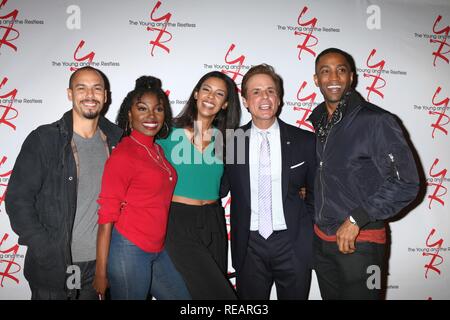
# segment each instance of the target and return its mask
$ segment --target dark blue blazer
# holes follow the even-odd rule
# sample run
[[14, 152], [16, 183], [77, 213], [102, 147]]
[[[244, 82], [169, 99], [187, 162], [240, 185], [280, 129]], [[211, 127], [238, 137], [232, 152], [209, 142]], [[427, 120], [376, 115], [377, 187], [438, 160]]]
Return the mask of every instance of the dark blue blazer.
[[[314, 203], [313, 194], [315, 169], [316, 165], [315, 154], [315, 134], [287, 124], [279, 119], [282, 165], [282, 190], [283, 208], [272, 208], [276, 210], [283, 210], [287, 227], [287, 231], [295, 252], [300, 261], [309, 269], [312, 265], [312, 250]], [[245, 259], [250, 231], [251, 202], [249, 166], [249, 142], [251, 121], [237, 130], [232, 139], [227, 141], [227, 159], [221, 187], [221, 197], [226, 196], [231, 190], [231, 242], [232, 262], [234, 269], [238, 272]], [[306, 187], [307, 193], [305, 201], [299, 196], [300, 187]], [[245, 149], [245, 155], [241, 154]]]

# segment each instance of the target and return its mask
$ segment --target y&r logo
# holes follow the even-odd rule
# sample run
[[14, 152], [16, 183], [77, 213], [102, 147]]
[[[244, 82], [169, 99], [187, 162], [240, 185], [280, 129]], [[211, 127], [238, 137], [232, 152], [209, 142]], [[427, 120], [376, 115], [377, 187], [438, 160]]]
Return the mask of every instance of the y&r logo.
[[297, 100], [301, 102], [302, 103], [302, 107], [298, 107], [294, 106], [294, 110], [303, 113], [302, 117], [296, 121], [296, 122], [300, 128], [305, 127], [310, 131], [314, 131], [313, 127], [310, 123], [306, 121], [311, 113], [312, 112], [312, 108], [317, 94], [314, 92], [304, 97], [300, 97], [302, 90], [306, 87], [307, 83], [308, 82], [304, 81], [303, 82], [299, 89], [297, 93]]
[[[306, 36], [302, 44], [296, 45], [299, 50], [298, 58], [301, 62], [301, 55], [304, 50], [311, 54], [315, 57], [317, 52], [310, 48], [316, 46], [318, 43], [318, 38], [312, 34], [317, 23], [317, 18], [313, 18], [306, 22], [301, 22], [301, 18], [305, 15], [309, 8], [305, 6], [301, 12], [298, 18], [298, 22], [299, 26], [303, 28], [303, 30], [308, 31], [308, 32], [299, 31], [295, 31], [295, 35]], [[309, 44], [311, 38], [314, 42]]]
[[[373, 58], [376, 52], [376, 49], [373, 49], [369, 55], [366, 62], [367, 67], [368, 67], [374, 70], [371, 72], [376, 74], [371, 74], [365, 73], [363, 74], [365, 78], [373, 78], [372, 85], [365, 88], [368, 90], [367, 97], [367, 101], [370, 101], [370, 95], [372, 92], [378, 95], [382, 98], [384, 98], [383, 94], [380, 90], [386, 85], [386, 81], [381, 76], [382, 73], [384, 69], [385, 64], [385, 60], [382, 60], [377, 63], [373, 64], [370, 64], [371, 59]], [[377, 85], [378, 81], [380, 81], [383, 83], [378, 86]]]
[[[16, 127], [11, 121], [18, 117], [18, 111], [13, 107], [13, 103], [17, 94], [17, 89], [14, 89], [9, 92], [0, 96], [0, 103], [4, 103], [1, 101], [7, 101], [7, 105], [0, 104], [0, 108], [3, 112], [0, 116], [0, 125], [4, 124], [10, 127], [14, 130], [16, 130]], [[2, 89], [5, 84], [6, 84], [8, 80], [5, 76], [0, 84], [0, 89]], [[15, 114], [8, 116], [10, 112], [12, 112]]]
[[[445, 205], [445, 201], [441, 198], [447, 193], [447, 189], [443, 184], [443, 183], [445, 179], [447, 171], [447, 169], [443, 169], [437, 173], [433, 173], [435, 166], [439, 163], [439, 159], [435, 159], [435, 160], [429, 171], [430, 178], [431, 176], [433, 180], [434, 181], [428, 182], [427, 181], [427, 185], [430, 186], [434, 187], [434, 191], [433, 194], [428, 196], [429, 200], [430, 198], [429, 205], [429, 209], [431, 209], [431, 204], [433, 201], [437, 201], [439, 203], [443, 206]], [[443, 191], [440, 193], [438, 193], [442, 187]]]
[[[9, 179], [8, 177], [11, 175], [12, 171], [12, 170], [1, 173], [0, 171], [0, 206], [1, 206], [5, 198], [6, 194], [7, 183], [6, 183]], [[0, 167], [6, 162], [7, 158], [7, 157], [4, 156], [0, 158]]]
[[[9, 236], [6, 232], [0, 240], [0, 279], [1, 279], [0, 283], [0, 287], [4, 287], [3, 283], [5, 278], [12, 280], [19, 284], [19, 279], [12, 275], [17, 273], [21, 270], [21, 266], [16, 262], [14, 261], [16, 256], [19, 249], [19, 245], [17, 243], [9, 248], [7, 249], [2, 249], [2, 246]], [[13, 266], [17, 268], [14, 271], [12, 268]], [[3, 264], [5, 266], [3, 269]]]
[[[236, 66], [237, 63], [237, 71], [221, 70], [222, 73], [227, 74], [231, 74], [231, 79], [237, 83], [235, 84], [239, 84], [236, 82], [237, 77], [243, 77], [243, 75], [240, 71], [244, 62], [246, 56], [242, 55], [237, 58], [233, 60], [228, 60], [229, 55], [235, 48], [235, 44], [231, 44], [225, 56], [225, 62], [227, 65], [231, 65]], [[240, 92], [240, 88], [238, 88], [239, 93]]]
[[[147, 31], [157, 31], [158, 33], [155, 39], [150, 41], [151, 49], [151, 56], [154, 56], [154, 51], [155, 47], [159, 47], [165, 51], [169, 54], [170, 50], [164, 43], [170, 42], [172, 38], [172, 34], [166, 30], [166, 29], [171, 18], [171, 13], [167, 13], [159, 18], [154, 17], [155, 12], [159, 9], [161, 5], [161, 1], [158, 1], [152, 10], [150, 16], [151, 21], [157, 25], [161, 25], [163, 28], [155, 27], [147, 27]], [[163, 35], [168, 35], [168, 39], [162, 40]]]
[[[437, 266], [441, 265], [444, 261], [443, 257], [439, 254], [439, 252], [443, 244], [444, 240], [441, 238], [437, 241], [434, 243], [429, 243], [430, 238], [435, 234], [436, 230], [433, 228], [427, 238], [426, 243], [427, 248], [432, 249], [433, 249], [431, 253], [427, 252], [423, 252], [422, 255], [425, 256], [431, 256], [430, 262], [423, 267], [426, 269], [425, 273], [425, 277], [427, 280], [428, 276], [428, 272], [431, 270], [439, 274], [440, 276], [441, 272], [441, 271]], [[439, 258], [439, 262], [435, 260]]]
[[[18, 30], [14, 28], [13, 28], [15, 21], [17, 18], [19, 11], [16, 9], [7, 14], [2, 16], [0, 16], [0, 30], [4, 30], [4, 33], [2, 38], [0, 38], [0, 50], [2, 47], [2, 45], [6, 45], [13, 49], [15, 51], [17, 51], [17, 47], [11, 42], [18, 38], [20, 34]], [[3, 0], [0, 4], [0, 10], [5, 6], [8, 1], [9, 0]], [[10, 22], [7, 26], [3, 26], [2, 20], [10, 20]], [[12, 31], [14, 35], [15, 36], [9, 37], [9, 36]]]
[[[448, 105], [450, 100], [449, 97], [447, 97], [439, 102], [435, 101], [436, 96], [441, 92], [441, 87], [438, 87], [434, 95], [433, 94], [432, 102], [434, 106], [439, 108], [440, 106], [440, 111], [437, 112], [433, 111], [428, 111], [429, 115], [438, 115], [438, 118], [435, 123], [430, 126], [433, 127], [432, 136], [433, 140], [435, 136], [435, 130], [437, 129], [441, 131], [446, 135], [448, 134], [448, 130], [443, 127], [446, 125], [450, 122], [450, 120], [449, 116], [445, 114], [445, 113], [449, 106]], [[445, 123], [441, 123], [444, 119], [447, 120]]]
[[[73, 56], [76, 63], [78, 66], [78, 62], [83, 65], [90, 65], [92, 62], [95, 55], [95, 52], [91, 51], [91, 52], [82, 57], [77, 57], [79, 50], [84, 47], [85, 41], [83, 40], [81, 40], [76, 49]], [[77, 67], [72, 67], [71, 65], [70, 70], [70, 71], [74, 71], [78, 69]]]
[[436, 19], [433, 26], [433, 32], [437, 35], [442, 35], [435, 37], [438, 39], [430, 39], [430, 43], [438, 43], [440, 44], [437, 50], [432, 53], [432, 55], [436, 57], [434, 57], [433, 66], [436, 66], [436, 59], [439, 58], [443, 60], [448, 64], [449, 64], [449, 60], [446, 56], [449, 52], [450, 54], [450, 49], [444, 52], [443, 51], [444, 47], [450, 48], [450, 44], [446, 42], [448, 38], [450, 30], [450, 26], [447, 25], [446, 27], [441, 29], [442, 30], [436, 30], [437, 24], [441, 21], [442, 17], [442, 16], [439, 15]]

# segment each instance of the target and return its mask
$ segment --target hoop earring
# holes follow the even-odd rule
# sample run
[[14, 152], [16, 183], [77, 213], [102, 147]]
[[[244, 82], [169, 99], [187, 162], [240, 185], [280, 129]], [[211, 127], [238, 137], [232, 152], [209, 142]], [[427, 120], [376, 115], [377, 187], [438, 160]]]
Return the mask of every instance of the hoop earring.
[[163, 135], [167, 137], [169, 135], [169, 131], [170, 131], [169, 127], [166, 121], [164, 121], [165, 129], [166, 133]]
[[132, 129], [133, 129], [130, 122], [127, 120], [126, 123], [125, 127], [125, 131], [127, 134], [127, 135], [131, 134]]

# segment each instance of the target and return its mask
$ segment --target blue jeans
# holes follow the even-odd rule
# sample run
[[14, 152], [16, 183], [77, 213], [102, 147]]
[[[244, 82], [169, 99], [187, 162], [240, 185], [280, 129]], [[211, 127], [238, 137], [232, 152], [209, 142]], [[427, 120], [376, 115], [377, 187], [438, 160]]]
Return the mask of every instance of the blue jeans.
[[154, 298], [161, 300], [187, 300], [192, 299], [190, 295], [183, 279], [179, 273], [175, 268], [170, 258], [165, 250], [157, 253], [149, 253], [142, 250], [125, 238], [113, 227], [111, 239], [110, 250], [108, 264], [108, 277], [110, 285], [111, 298], [114, 300], [145, 300], [150, 293]]

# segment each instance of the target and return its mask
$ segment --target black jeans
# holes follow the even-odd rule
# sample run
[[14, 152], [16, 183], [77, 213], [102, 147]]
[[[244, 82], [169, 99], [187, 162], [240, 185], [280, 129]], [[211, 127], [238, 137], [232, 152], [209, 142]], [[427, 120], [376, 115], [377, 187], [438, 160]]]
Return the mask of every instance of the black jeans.
[[[31, 299], [34, 300], [98, 300], [98, 295], [92, 285], [94, 279], [96, 262], [94, 259], [93, 261], [81, 262], [74, 263], [74, 265], [79, 267], [80, 271], [80, 289], [74, 289], [70, 290], [46, 288], [42, 287], [36, 287], [30, 282], [30, 287], [32, 294]], [[72, 275], [68, 274], [69, 278]]]
[[381, 299], [384, 269], [385, 244], [381, 244], [366, 242], [356, 242], [356, 252], [349, 254], [344, 254], [339, 251], [336, 242], [329, 242], [321, 239], [315, 234], [314, 247], [314, 267], [317, 277], [322, 298], [325, 300], [376, 300]]

